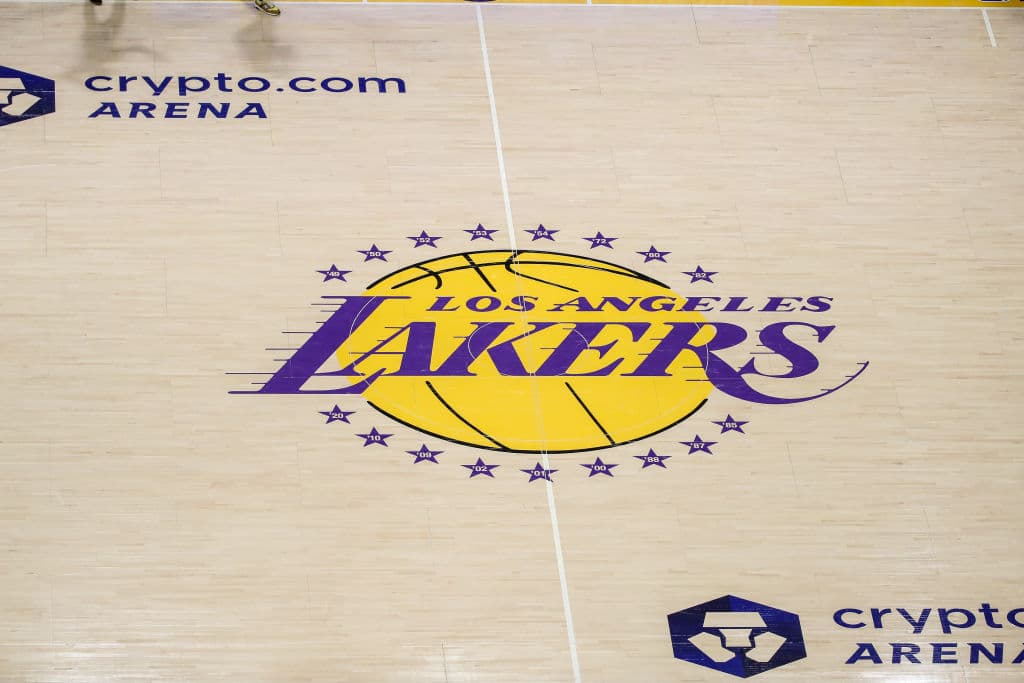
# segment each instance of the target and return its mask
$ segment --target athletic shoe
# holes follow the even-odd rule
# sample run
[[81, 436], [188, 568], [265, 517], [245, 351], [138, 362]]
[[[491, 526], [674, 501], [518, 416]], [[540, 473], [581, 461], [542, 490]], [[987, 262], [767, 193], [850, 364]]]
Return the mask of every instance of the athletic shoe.
[[281, 11], [274, 3], [267, 0], [253, 0], [253, 3], [256, 8], [265, 13], [272, 16], [280, 16]]

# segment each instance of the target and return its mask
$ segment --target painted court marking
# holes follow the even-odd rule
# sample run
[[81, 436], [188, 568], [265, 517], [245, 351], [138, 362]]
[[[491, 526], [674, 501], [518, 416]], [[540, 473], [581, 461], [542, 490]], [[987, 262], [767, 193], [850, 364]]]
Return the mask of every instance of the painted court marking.
[[[520, 4], [533, 6], [554, 5], [564, 6], [603, 5], [610, 7], [722, 7], [727, 6], [764, 8], [791, 6], [806, 9], [836, 9], [856, 7], [879, 9], [900, 9], [910, 7], [925, 9], [959, 9], [977, 7], [980, 2], [947, 0], [908, 0], [879, 5], [869, 0], [837, 0], [829, 5], [813, 4], [799, 0], [784, 0], [768, 3], [726, 0], [716, 3], [694, 4], [669, 0], [664, 2], [622, 3], [603, 2], [599, 0], [580, 0], [576, 2], [520, 2], [504, 3], [499, 0], [498, 4]], [[495, 145], [496, 157], [503, 196], [508, 236], [511, 250], [518, 251], [516, 231], [512, 211], [507, 174], [486, 36], [481, 6], [477, 4], [475, 10]], [[544, 481], [548, 505], [570, 655], [574, 682], [581, 683], [581, 674], [557, 510], [552, 482]], [[310, 0], [295, 2], [284, 0], [282, 6], [315, 4], [331, 2], [341, 5], [349, 4], [408, 5], [430, 6], [445, 4], [461, 4], [461, 0], [430, 2], [378, 2], [374, 0]], [[158, 3], [205, 2], [221, 5], [243, 5], [242, 0], [152, 0]], [[981, 11], [991, 46], [995, 48], [997, 44], [987, 10], [983, 7]], [[551, 469], [549, 456], [546, 451], [540, 455], [544, 469]], [[13, 0], [14, 2], [39, 3], [51, 0]], [[1015, 0], [1015, 4], [1006, 8], [1024, 7]], [[164, 264], [166, 278], [166, 258]]]
[[488, 95], [501, 184], [506, 214], [507, 228], [511, 249], [518, 251], [511, 209], [506, 170], [498, 120], [487, 46], [481, 8], [476, 5], [476, 14]]
[[[511, 208], [506, 170], [501, 139], [484, 25], [481, 6], [477, 5], [475, 9], [486, 81], [501, 184], [505, 208], [508, 234], [511, 249], [517, 252], [518, 248]], [[549, 511], [563, 606], [574, 683], [580, 683], [581, 677], [564, 560], [556, 505], [552, 481], [544, 481]], [[549, 455], [546, 451], [541, 454], [542, 467], [546, 470], [551, 470]]]
[[984, 21], [990, 42], [990, 43], [993, 48], [998, 47], [997, 42], [992, 29], [987, 9], [982, 9], [982, 13]]

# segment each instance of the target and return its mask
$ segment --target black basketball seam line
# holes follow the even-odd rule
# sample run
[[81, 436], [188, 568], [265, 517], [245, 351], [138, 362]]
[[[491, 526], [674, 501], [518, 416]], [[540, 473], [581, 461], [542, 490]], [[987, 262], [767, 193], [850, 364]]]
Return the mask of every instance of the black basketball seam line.
[[485, 438], [490, 441], [503, 450], [507, 450], [509, 448], [484, 432], [470, 422], [455, 410], [439, 393], [429, 380], [425, 382], [427, 387], [439, 402], [454, 416], [466, 425]]
[[521, 273], [513, 269], [513, 264], [521, 263], [517, 259], [518, 254], [514, 251], [505, 262], [504, 266], [505, 270], [514, 276], [535, 281], [576, 293], [580, 293], [578, 289], [532, 276]]
[[474, 261], [471, 256], [471, 252], [466, 252], [461, 255], [470, 263], [474, 270], [485, 283], [492, 292], [497, 293], [497, 290], [486, 276], [481, 267], [481, 266]]
[[[522, 449], [514, 449], [503, 445], [497, 448], [461, 440], [433, 432], [402, 419], [383, 409], [371, 401], [366, 401], [369, 405], [386, 417], [395, 421], [418, 432], [432, 436], [447, 442], [479, 449], [499, 452], [537, 455], [542, 454], [552, 454], [556, 455], [597, 451], [611, 448], [611, 446], [601, 446], [553, 451], [549, 449], [532, 450]], [[616, 446], [622, 446], [638, 442], [661, 433], [676, 426], [690, 417], [703, 407], [709, 399], [705, 399], [691, 411], [671, 424], [657, 430], [635, 438], [620, 442]], [[256, 394], [260, 392], [242, 392]]]
[[[540, 261], [517, 261], [518, 265], [560, 266], [574, 268], [592, 270], [622, 276], [656, 285], [666, 289], [670, 289], [667, 285], [641, 274], [624, 272], [581, 264]], [[474, 269], [495, 266], [509, 267], [503, 263], [485, 263], [479, 264], [453, 267], [448, 269], [430, 273], [435, 276], [472, 268]], [[421, 275], [392, 286], [390, 290], [396, 290], [424, 279], [431, 275]], [[510, 271], [521, 277], [538, 280], [537, 278]], [[377, 283], [367, 287], [368, 290]], [[565, 287], [560, 285], [555, 286]]]
[[441, 289], [443, 285], [443, 281], [440, 275], [434, 271], [427, 268], [420, 264], [416, 264], [412, 267], [416, 267], [427, 272], [434, 277], [436, 282], [435, 286], [435, 290]]
[[566, 380], [565, 385], [569, 391], [590, 418], [608, 440], [611, 446], [617, 445], [616, 441], [612, 438], [608, 432], [577, 393], [572, 387], [570, 383]]
[[[638, 273], [620, 264], [589, 256], [583, 256], [562, 252], [525, 249], [483, 249], [469, 252], [458, 252], [451, 254], [438, 256], [412, 264], [408, 267], [417, 266], [422, 266], [466, 253], [475, 254], [510, 253], [513, 257], [517, 257], [521, 254], [536, 254], [583, 258], [608, 266], [615, 267], [627, 272], [618, 274], [629, 275], [635, 275], [660, 285], [667, 286], [651, 277], [642, 273]], [[377, 284], [394, 273], [383, 276], [369, 286]], [[548, 261], [544, 263], [551, 265]]]
[[[585, 258], [589, 260], [619, 269], [618, 271], [588, 267], [603, 272], [630, 277], [656, 285], [666, 289], [671, 289], [668, 285], [645, 274], [634, 271], [621, 265], [592, 257], [553, 251], [494, 249], [460, 253], [480, 254], [512, 252], [513, 257], [517, 257], [521, 254], [540, 254], [578, 258]], [[427, 270], [423, 265], [461, 254], [459, 253], [437, 257], [416, 263], [405, 268], [420, 267]], [[370, 289], [400, 271], [396, 271], [380, 277], [365, 288]], [[556, 265], [550, 262], [519, 262], [531, 265]], [[436, 274], [441, 274], [452, 271], [464, 269], [469, 266], [460, 266]], [[393, 289], [412, 283], [408, 281], [392, 287]], [[483, 265], [501, 265], [496, 263]], [[417, 279], [423, 279], [424, 275]]]

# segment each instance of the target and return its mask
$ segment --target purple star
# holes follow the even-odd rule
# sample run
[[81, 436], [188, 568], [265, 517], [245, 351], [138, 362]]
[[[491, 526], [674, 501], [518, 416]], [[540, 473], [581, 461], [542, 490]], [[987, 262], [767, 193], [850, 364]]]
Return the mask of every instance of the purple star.
[[606, 475], [610, 477], [614, 476], [610, 469], [618, 466], [618, 464], [605, 464], [598, 456], [593, 464], [581, 464], [581, 466], [589, 469], [590, 471], [588, 478], [592, 477], [598, 474]]
[[527, 230], [525, 231], [533, 235], [532, 241], [536, 241], [540, 239], [546, 239], [552, 241], [554, 241], [553, 235], [560, 230], [549, 230], [541, 224], [534, 230]]
[[656, 466], [667, 469], [667, 466], [663, 463], [673, 456], [658, 456], [651, 448], [646, 456], [632, 456], [643, 461], [643, 465], [642, 469], [645, 469], [650, 466]]
[[329, 269], [316, 271], [324, 276], [323, 283], [333, 279], [339, 280], [343, 282], [347, 282], [344, 276], [350, 273], [352, 271], [346, 271], [338, 269], [336, 265], [332, 264]]
[[475, 464], [464, 464], [463, 467], [471, 470], [470, 478], [473, 478], [478, 475], [482, 475], [494, 478], [494, 475], [491, 470], [501, 466], [499, 465], [489, 465], [483, 462], [479, 456]]
[[530, 475], [530, 482], [541, 479], [552, 482], [551, 474], [558, 471], [553, 469], [544, 469], [539, 461], [534, 468], [519, 470]]
[[364, 255], [364, 262], [375, 260], [387, 261], [386, 255], [393, 252], [386, 250], [381, 250], [376, 244], [372, 244], [369, 250], [356, 250], [360, 253]]
[[424, 443], [418, 451], [406, 451], [407, 453], [416, 457], [414, 464], [416, 464], [422, 461], [429, 461], [438, 464], [436, 456], [442, 453], [442, 451], [430, 451]]
[[414, 248], [422, 246], [428, 246], [437, 248], [436, 241], [443, 237], [437, 236], [429, 236], [425, 231], [421, 231], [420, 236], [411, 236], [406, 238], [415, 241]]
[[645, 257], [644, 263], [647, 263], [651, 261], [657, 261], [666, 262], [665, 256], [671, 253], [666, 251], [659, 251], [652, 245], [648, 251], [635, 252]]
[[705, 452], [712, 456], [713, 454], [709, 447], [714, 445], [718, 442], [709, 442], [703, 441], [699, 435], [696, 435], [693, 441], [687, 442], [680, 442], [680, 443], [688, 446], [690, 450], [688, 454], [693, 454], [699, 452]]
[[603, 246], [609, 248], [613, 248], [611, 242], [616, 240], [619, 238], [604, 236], [599, 230], [594, 237], [585, 237], [583, 239], [591, 243], [590, 249]]
[[473, 229], [463, 230], [471, 235], [471, 241], [475, 241], [477, 239], [485, 239], [493, 241], [492, 235], [499, 230], [490, 230], [483, 227], [482, 224], [478, 224], [477, 228]]
[[723, 434], [730, 431], [734, 431], [745, 434], [743, 428], [741, 427], [750, 421], [742, 421], [736, 420], [730, 415], [728, 415], [723, 421], [712, 421], [712, 423], [720, 426], [722, 435]]
[[325, 424], [329, 424], [335, 421], [350, 423], [347, 417], [355, 413], [355, 411], [342, 411], [337, 404], [329, 411], [318, 411], [318, 413], [327, 417]]
[[363, 446], [364, 447], [372, 445], [381, 445], [387, 447], [386, 439], [392, 437], [394, 434], [383, 434], [377, 431], [375, 427], [372, 427], [370, 433], [364, 434], [356, 434], [365, 440]]
[[717, 271], [704, 271], [701, 266], [698, 265], [694, 271], [683, 271], [683, 273], [691, 276], [691, 283], [702, 281], [713, 283], [711, 276], [717, 274]]

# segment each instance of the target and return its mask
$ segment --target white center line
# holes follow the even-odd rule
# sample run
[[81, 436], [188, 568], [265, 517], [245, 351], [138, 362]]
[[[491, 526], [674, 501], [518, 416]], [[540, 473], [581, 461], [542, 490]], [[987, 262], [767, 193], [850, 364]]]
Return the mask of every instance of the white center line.
[[[553, 534], [557, 565], [562, 593], [563, 605], [569, 644], [569, 649], [573, 673], [573, 679], [575, 683], [581, 683], [581, 677], [574, 628], [568, 591], [567, 582], [558, 522], [553, 490], [553, 485], [550, 480], [543, 483], [546, 489]], [[542, 456], [542, 462], [544, 469], [551, 470], [548, 453], [544, 452]]]
[[[567, 579], [552, 481], [548, 480], [544, 482], [549, 510], [566, 627], [574, 683], [581, 683], [581, 678], [574, 627], [567, 584]], [[501, 183], [505, 206], [508, 233], [511, 249], [517, 252], [518, 248], [512, 216], [507, 177], [501, 140], [481, 7], [476, 5], [476, 12], [494, 135]], [[548, 452], [544, 451], [542, 455], [542, 467], [547, 470], [551, 470]]]
[[511, 209], [503, 151], [497, 114], [486, 39], [483, 22], [481, 7], [477, 4], [476, 9], [477, 20], [486, 79], [486, 83], [490, 105], [493, 131], [497, 153], [497, 157], [506, 213], [507, 229], [512, 249], [518, 251]]
[[987, 31], [989, 37], [990, 43], [993, 48], [998, 47], [996, 39], [993, 32], [988, 14], [987, 9], [982, 9], [983, 18]]

